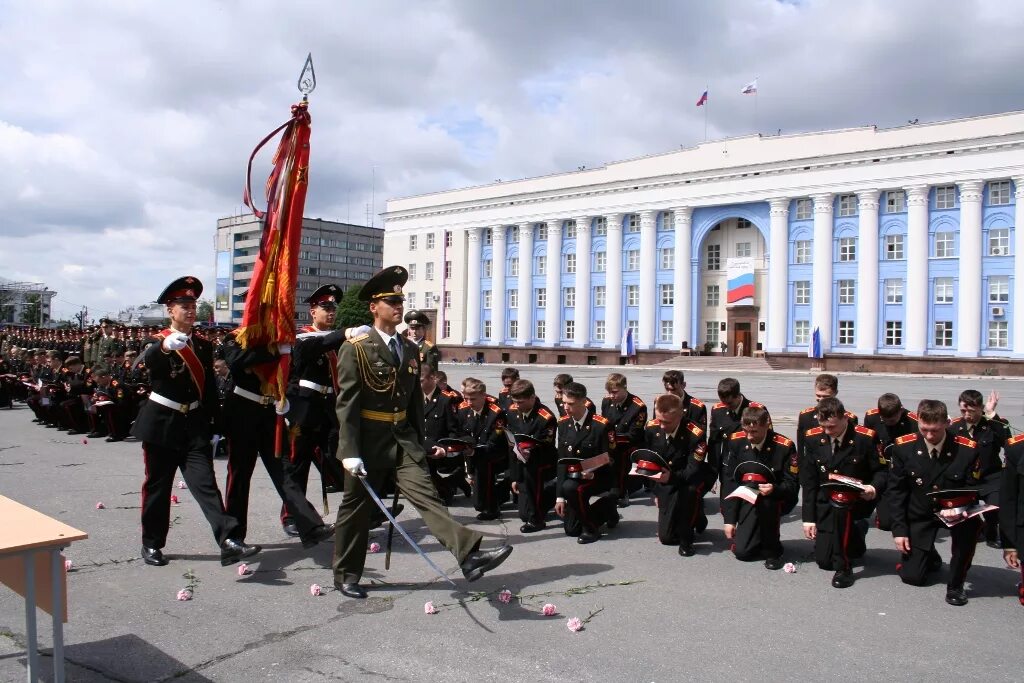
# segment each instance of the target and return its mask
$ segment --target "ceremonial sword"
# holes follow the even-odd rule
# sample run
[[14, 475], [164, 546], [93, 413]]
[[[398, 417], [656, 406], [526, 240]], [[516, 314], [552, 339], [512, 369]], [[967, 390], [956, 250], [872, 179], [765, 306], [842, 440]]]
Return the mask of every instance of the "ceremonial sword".
[[359, 476], [358, 478], [375, 503], [384, 514], [393, 526], [411, 546], [428, 564], [438, 575], [449, 583], [453, 588], [458, 589], [458, 587], [453, 580], [432, 561], [422, 549], [399, 524], [383, 502], [363, 476]]

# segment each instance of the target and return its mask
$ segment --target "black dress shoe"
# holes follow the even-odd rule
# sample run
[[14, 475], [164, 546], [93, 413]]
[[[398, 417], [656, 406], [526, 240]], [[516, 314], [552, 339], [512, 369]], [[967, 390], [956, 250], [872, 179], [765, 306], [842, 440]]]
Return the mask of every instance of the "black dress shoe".
[[764, 565], [766, 569], [774, 571], [783, 568], [783, 560], [781, 555], [774, 558], [769, 558], [764, 561]]
[[468, 498], [472, 497], [472, 491], [471, 487], [468, 482], [464, 481], [462, 483], [458, 484], [458, 486], [462, 493]]
[[302, 547], [308, 549], [313, 547], [324, 541], [334, 538], [335, 526], [332, 522], [332, 524], [325, 524], [315, 528], [305, 537], [301, 539]]
[[70, 429], [66, 431], [68, 435], [80, 435], [85, 433], [81, 431], [76, 429]]
[[630, 505], [630, 501], [628, 497], [618, 499], [616, 504], [618, 508], [625, 508]]
[[600, 540], [600, 534], [596, 532], [587, 531], [583, 531], [577, 539], [577, 543], [582, 545], [592, 543]]
[[250, 557], [260, 552], [261, 548], [260, 546], [246, 544], [242, 542], [231, 539], [227, 539], [221, 545], [221, 566], [228, 566], [242, 559]]
[[101, 438], [107, 436], [107, 432], [100, 432], [92, 431], [88, 433], [87, 432], [86, 437], [89, 438]]
[[290, 520], [283, 524], [282, 529], [285, 534], [290, 537], [296, 537], [301, 536], [297, 526], [294, 521]]
[[840, 589], [847, 588], [853, 585], [854, 581], [852, 572], [845, 570], [837, 570], [833, 576], [831, 583], [832, 586]]
[[968, 603], [968, 599], [966, 591], [963, 587], [957, 588], [950, 587], [947, 590], [945, 601], [949, 604], [955, 606], [963, 606]]
[[708, 525], [708, 519], [706, 515], [702, 510], [699, 514], [694, 528], [695, 532], [699, 534], [704, 532]]
[[498, 519], [500, 517], [500, 513], [496, 512], [482, 512], [476, 515], [476, 519], [480, 521], [489, 521]]
[[368, 596], [366, 590], [357, 583], [349, 583], [339, 584], [336, 582], [334, 587], [344, 595], [351, 598], [360, 599], [366, 599]]
[[986, 541], [986, 545], [991, 548], [996, 549], [1002, 549], [1003, 547], [1001, 541], [997, 540], [990, 540]]
[[477, 580], [485, 573], [499, 566], [511, 553], [514, 548], [510, 545], [504, 545], [492, 550], [486, 551], [475, 551], [470, 553], [460, 565], [466, 579], [471, 582]]
[[145, 564], [153, 566], [164, 566], [168, 564], [168, 560], [163, 555], [161, 550], [159, 549], [143, 547], [141, 554]]
[[123, 441], [125, 437], [119, 436], [110, 436], [105, 439], [106, 442], [110, 443]]
[[678, 550], [678, 554], [683, 557], [691, 557], [695, 555], [695, 551], [692, 545], [680, 545]]
[[538, 523], [528, 522], [522, 525], [520, 528], [521, 533], [533, 533], [538, 532], [546, 528], [546, 523], [542, 521]]

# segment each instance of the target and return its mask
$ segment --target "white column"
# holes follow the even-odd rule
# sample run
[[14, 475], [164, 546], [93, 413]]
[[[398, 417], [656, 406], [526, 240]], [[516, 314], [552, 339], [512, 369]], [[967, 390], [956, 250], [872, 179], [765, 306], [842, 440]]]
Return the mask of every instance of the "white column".
[[1016, 187], [1015, 194], [1016, 203], [1015, 208], [1015, 236], [1013, 256], [1014, 260], [1014, 285], [1010, 309], [1013, 321], [1011, 344], [1015, 357], [1024, 357], [1024, 175], [1013, 179]]
[[468, 244], [466, 322], [464, 345], [477, 345], [480, 339], [481, 301], [481, 291], [479, 285], [481, 274], [481, 261], [482, 255], [481, 228], [468, 228], [467, 232]]
[[814, 205], [812, 282], [812, 310], [811, 333], [815, 327], [819, 329], [822, 354], [831, 352], [833, 264], [832, 238], [833, 234], [833, 194], [813, 195]]
[[656, 289], [656, 212], [651, 210], [640, 211], [640, 248], [639, 261], [640, 273], [639, 292], [640, 300], [637, 341], [639, 349], [653, 349], [658, 335], [655, 329], [660, 298]]
[[856, 349], [859, 354], [874, 354], [877, 347], [878, 333], [878, 258], [879, 191], [871, 189], [857, 192], [858, 200], [859, 224], [857, 247], [858, 276], [856, 286], [857, 315], [856, 322]]
[[788, 325], [788, 235], [789, 198], [775, 198], [770, 200], [768, 287], [767, 335], [766, 352], [780, 352], [785, 349]]
[[507, 230], [505, 226], [501, 225], [491, 227], [492, 235], [492, 303], [491, 324], [492, 332], [491, 337], [493, 345], [500, 346], [505, 343], [506, 335], [506, 291], [505, 287], [506, 273], [506, 239]]
[[675, 232], [673, 281], [674, 285], [673, 342], [676, 350], [681, 349], [683, 341], [687, 341], [690, 348], [694, 347], [696, 340], [691, 338], [691, 287], [690, 266], [692, 243], [692, 208], [687, 206], [673, 207], [674, 226]]
[[960, 195], [960, 212], [959, 231], [960, 235], [958, 273], [959, 287], [957, 296], [958, 310], [957, 355], [976, 358], [979, 354], [981, 341], [982, 297], [982, 196], [984, 184], [981, 180], [959, 183]]
[[591, 335], [591, 253], [592, 249], [591, 226], [591, 218], [587, 216], [576, 216], [576, 273], [575, 280], [576, 296], [575, 319], [575, 333], [574, 346], [579, 347], [588, 346]]
[[534, 245], [533, 224], [520, 224], [519, 229], [520, 238], [518, 289], [518, 306], [517, 321], [518, 328], [517, 343], [520, 347], [528, 345], [533, 336], [533, 322], [532, 315], [534, 300], [532, 281], [533, 251]]
[[927, 348], [928, 330], [929, 291], [928, 282], [928, 185], [907, 187], [908, 227], [907, 241], [905, 245], [906, 267], [906, 279], [904, 289], [905, 354], [909, 356], [923, 356]]
[[547, 252], [547, 272], [546, 279], [547, 299], [545, 313], [545, 345], [549, 347], [558, 346], [561, 336], [561, 313], [563, 301], [561, 295], [561, 264], [562, 220], [548, 220], [547, 225], [548, 229]]
[[605, 321], [606, 327], [606, 340], [604, 346], [608, 348], [621, 348], [623, 318], [622, 310], [622, 214], [606, 214], [607, 232], [606, 248], [607, 254]]

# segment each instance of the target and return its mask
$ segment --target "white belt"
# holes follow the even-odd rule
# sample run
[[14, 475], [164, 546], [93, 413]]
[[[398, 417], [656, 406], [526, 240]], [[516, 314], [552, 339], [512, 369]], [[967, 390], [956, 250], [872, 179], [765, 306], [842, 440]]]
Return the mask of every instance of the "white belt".
[[333, 387], [329, 386], [321, 385], [311, 381], [302, 379], [304, 380], [299, 380], [299, 386], [316, 391], [322, 394], [331, 394], [334, 392]]
[[157, 403], [176, 411], [186, 414], [190, 411], [198, 408], [200, 404], [199, 401], [195, 401], [189, 404], [183, 404], [169, 399], [151, 391], [148, 398]]
[[275, 400], [275, 398], [271, 396], [266, 396], [252, 392], [238, 386], [233, 387], [233, 393], [259, 404], [265, 406], [272, 404]]

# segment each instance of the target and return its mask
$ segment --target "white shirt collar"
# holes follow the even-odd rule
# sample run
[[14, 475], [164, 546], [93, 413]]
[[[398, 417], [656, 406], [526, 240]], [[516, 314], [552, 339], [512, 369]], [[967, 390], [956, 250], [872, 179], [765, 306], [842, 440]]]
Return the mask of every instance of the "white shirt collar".
[[944, 445], [946, 439], [945, 432], [942, 439], [938, 444], [934, 445], [925, 440], [926, 452], [927, 456], [931, 457], [931, 453], [933, 449], [937, 451], [937, 453], [941, 455]]
[[385, 346], [390, 349], [390, 343], [392, 339], [396, 339], [397, 343], [401, 346], [401, 342], [398, 338], [398, 334], [390, 335], [384, 332], [378, 328], [374, 328], [378, 333], [381, 337], [384, 342]]

